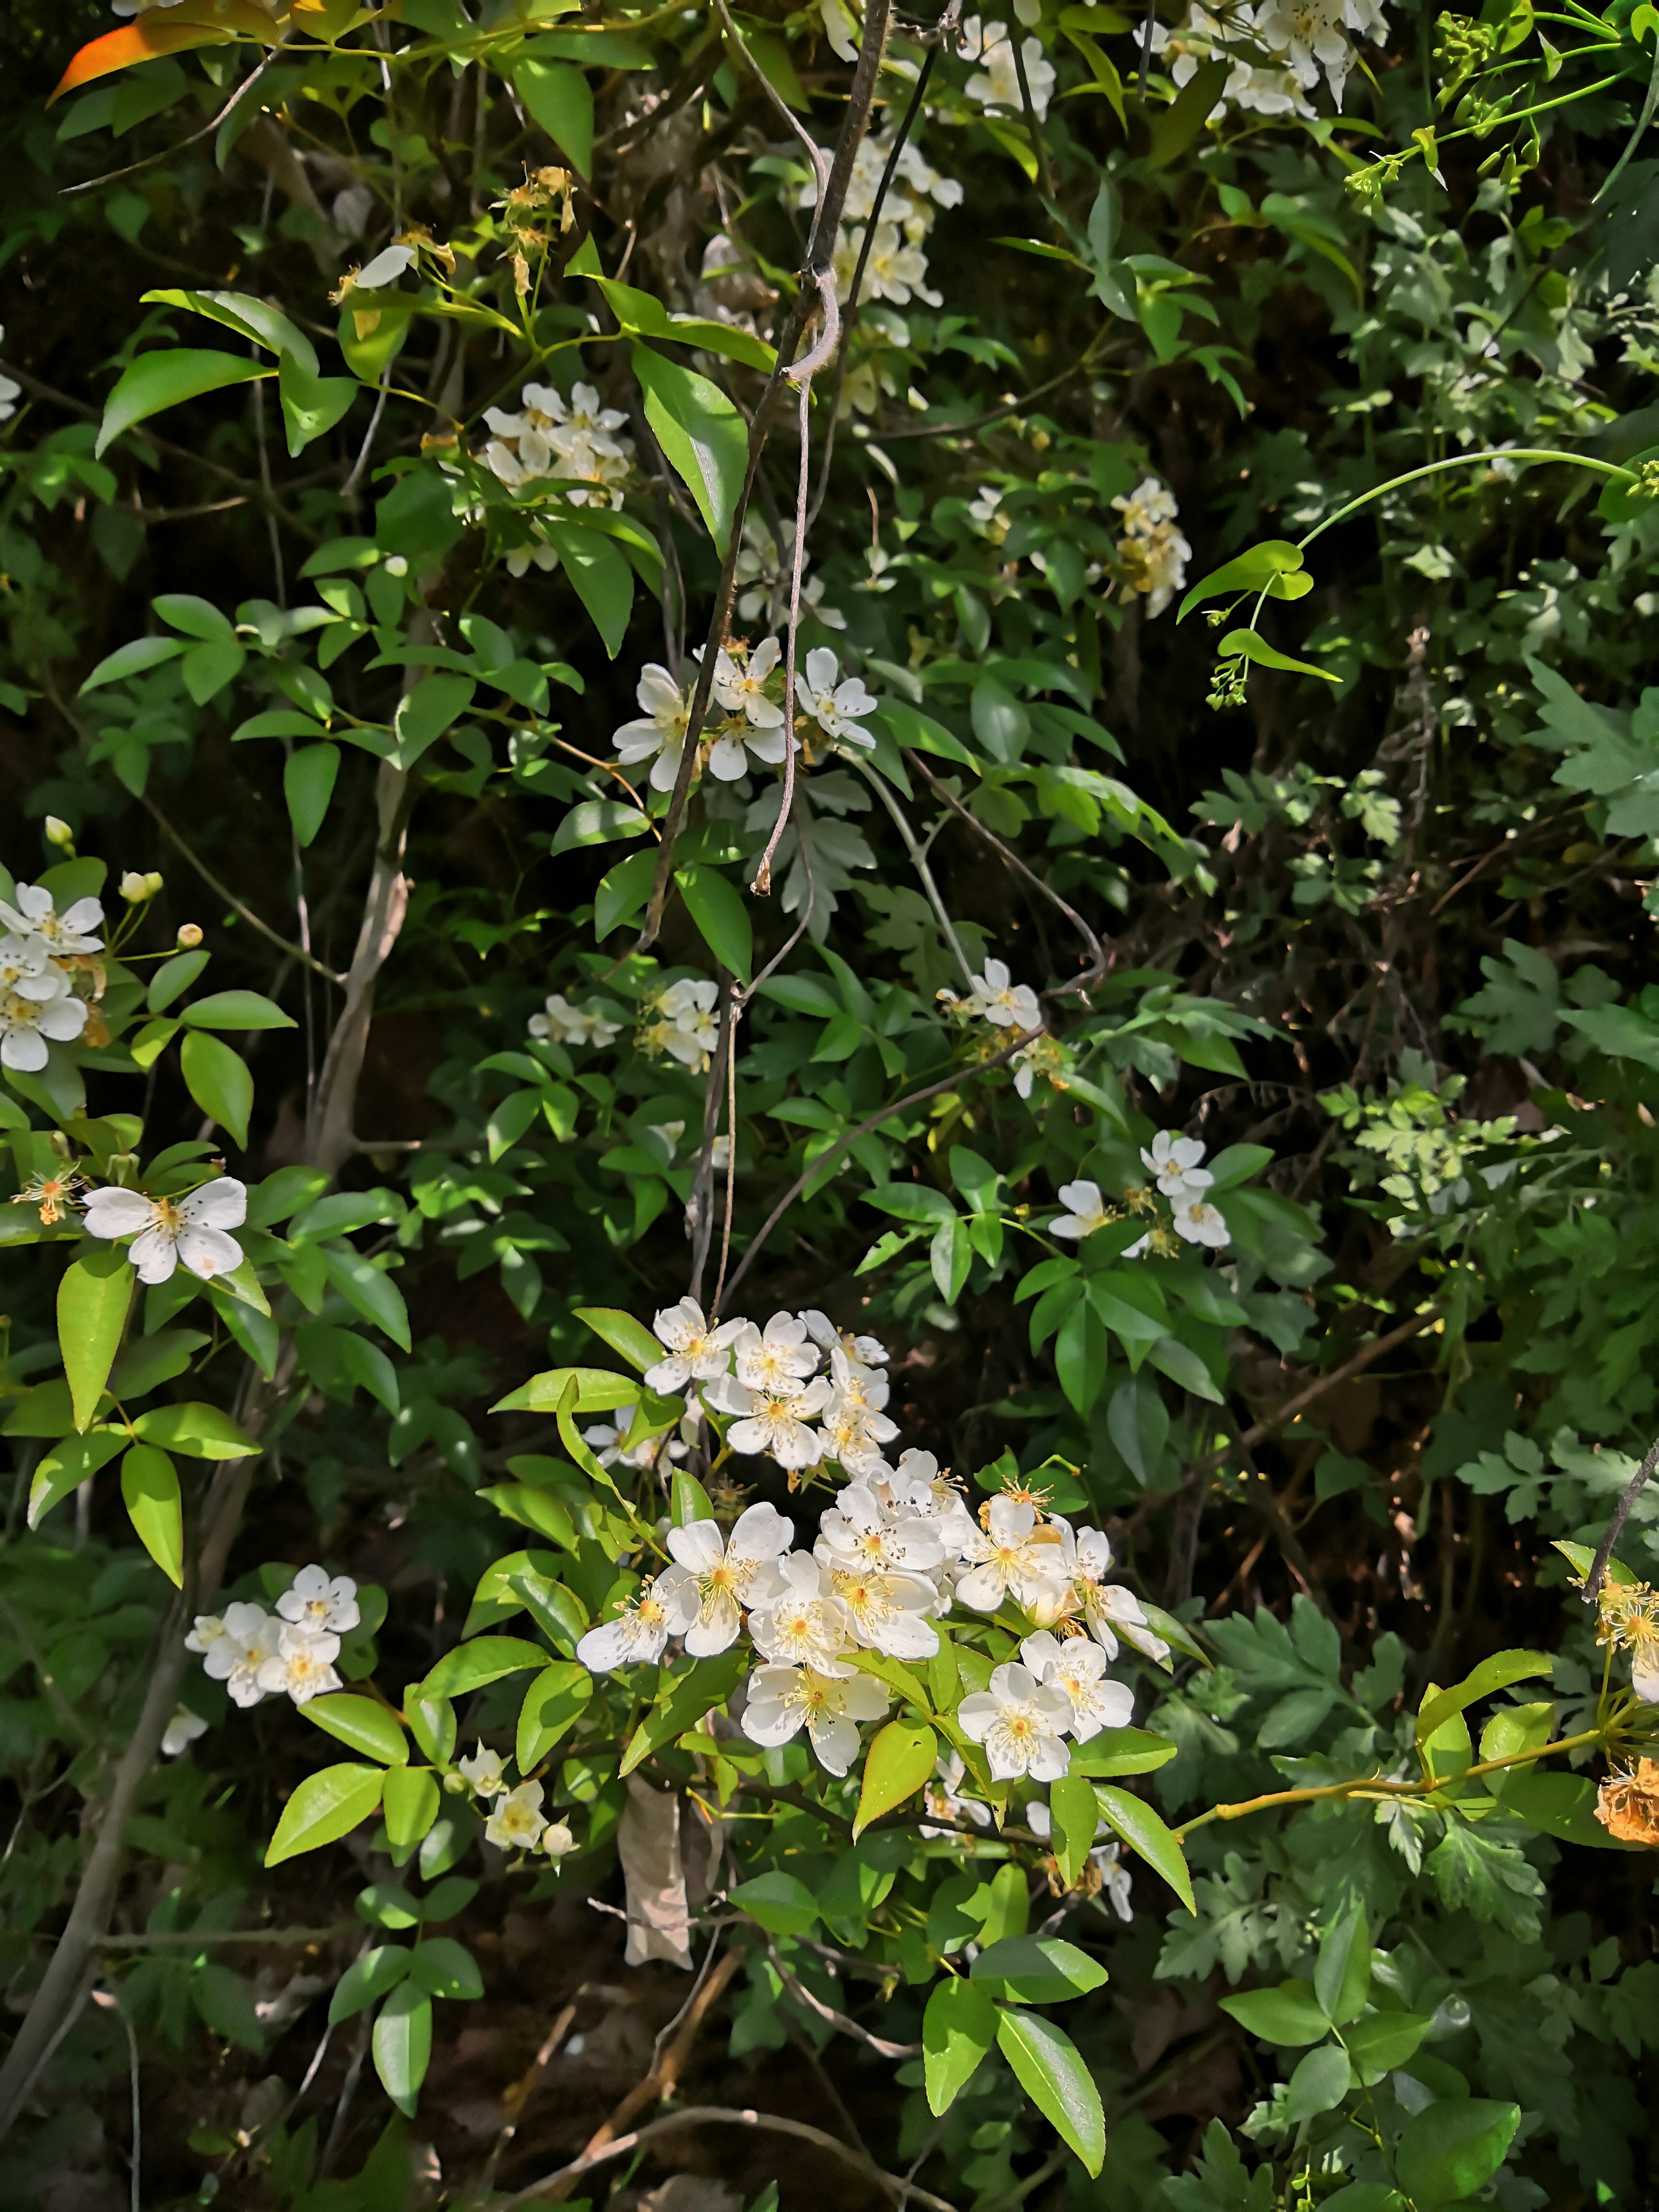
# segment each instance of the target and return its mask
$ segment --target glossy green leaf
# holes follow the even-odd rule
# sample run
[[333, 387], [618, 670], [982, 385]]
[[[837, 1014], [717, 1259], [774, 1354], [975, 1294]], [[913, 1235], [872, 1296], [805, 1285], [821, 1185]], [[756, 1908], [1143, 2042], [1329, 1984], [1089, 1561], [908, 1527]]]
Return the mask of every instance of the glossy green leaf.
[[1416, 1732], [1419, 1743], [1426, 1742], [1450, 1718], [1480, 1699], [1523, 1680], [1549, 1677], [1554, 1664], [1548, 1655], [1522, 1650], [1510, 1650], [1494, 1654], [1480, 1663], [1463, 1681], [1427, 1698], [1418, 1717]]
[[513, 1411], [556, 1413], [573, 1377], [578, 1387], [574, 1411], [580, 1415], [609, 1413], [638, 1401], [641, 1388], [636, 1380], [605, 1369], [561, 1368], [538, 1374], [490, 1408], [494, 1413]]
[[268, 301], [255, 295], [228, 290], [157, 289], [142, 295], [143, 302], [173, 306], [200, 315], [295, 362], [314, 376], [318, 368], [318, 357], [312, 342], [292, 320]]
[[151, 976], [145, 1000], [151, 1014], [161, 1014], [200, 975], [209, 963], [211, 955], [204, 949], [181, 952], [161, 963]]
[[323, 378], [286, 351], [279, 361], [279, 392], [289, 456], [297, 456], [304, 448], [339, 424], [363, 388], [356, 378]]
[[206, 1115], [225, 1129], [240, 1150], [246, 1148], [254, 1090], [252, 1076], [245, 1060], [221, 1039], [193, 1028], [185, 1033], [180, 1050], [181, 1070], [188, 1093]]
[[635, 373], [644, 392], [646, 417], [669, 463], [689, 489], [719, 550], [724, 553], [747, 466], [748, 430], [732, 402], [707, 379], [641, 344], [634, 345], [631, 355]]
[[924, 2011], [922, 2036], [925, 2084], [929, 2110], [937, 2117], [945, 2113], [996, 2041], [1000, 2017], [988, 1993], [971, 1981], [949, 1977], [935, 1984]]
[[624, 1778], [653, 1753], [701, 1724], [709, 1710], [724, 1704], [748, 1670], [749, 1656], [739, 1646], [715, 1656], [697, 1659], [675, 1688], [666, 1705], [659, 1705], [646, 1715], [627, 1745], [618, 1771]]
[[641, 1373], [666, 1356], [666, 1349], [647, 1326], [630, 1313], [616, 1308], [580, 1307], [574, 1309], [574, 1318], [581, 1322], [612, 1349]]
[[305, 1718], [361, 1753], [389, 1766], [407, 1764], [409, 1753], [407, 1742], [396, 1717], [374, 1698], [349, 1693], [329, 1693], [312, 1698], [298, 1708]]
[[1051, 1844], [1062, 1880], [1068, 1888], [1076, 1887], [1092, 1845], [1100, 1814], [1091, 1783], [1085, 1776], [1075, 1771], [1075, 1759], [1073, 1769], [1049, 1786], [1049, 1805], [1052, 1824]]
[[774, 1869], [738, 1885], [727, 1893], [731, 1901], [771, 1934], [793, 1936], [805, 1933], [819, 1918], [819, 1905], [812, 1893], [799, 1880], [781, 1869]]
[[1338, 673], [1287, 655], [1272, 646], [1252, 628], [1239, 628], [1226, 633], [1217, 649], [1221, 659], [1241, 657], [1255, 664], [1285, 672], [1315, 677], [1337, 685], [1343, 680]]
[[546, 1667], [529, 1685], [519, 1717], [515, 1754], [520, 1773], [527, 1775], [577, 1721], [593, 1693], [593, 1676], [577, 1662], [568, 1661]]
[[1327, 2017], [1339, 2027], [1358, 2018], [1367, 2002], [1371, 1977], [1371, 1951], [1367, 1921], [1364, 1910], [1357, 1905], [1335, 1923], [1321, 1943], [1314, 1977], [1316, 1995]]
[[1275, 579], [1302, 570], [1304, 557], [1301, 549], [1290, 541], [1262, 540], [1195, 583], [1185, 594], [1177, 614], [1177, 623], [1203, 600], [1266, 589]]
[[924, 1723], [895, 1720], [883, 1728], [869, 1743], [865, 1759], [861, 1792], [854, 1825], [854, 1841], [872, 1821], [917, 1794], [932, 1777], [938, 1755], [938, 1738], [933, 1728]]
[[1030, 2004], [1052, 2004], [1087, 1993], [1105, 1984], [1108, 1971], [1076, 1946], [1055, 1937], [1040, 1937], [1027, 1934], [1002, 1938], [982, 1950], [971, 1966], [972, 1980], [985, 1984], [992, 1996]]
[[584, 847], [645, 836], [648, 827], [648, 817], [639, 809], [619, 799], [586, 800], [572, 807], [562, 818], [549, 848], [550, 856]]
[[1068, 2035], [1037, 2014], [999, 2008], [997, 2045], [1023, 2089], [1079, 2159], [1091, 2179], [1099, 2175], [1104, 2160], [1105, 2142], [1104, 2117], [1098, 2090], [1088, 2069]]
[[1071, 1749], [1071, 1774], [1102, 1778], [1154, 1771], [1176, 1756], [1178, 1747], [1170, 1739], [1137, 1729], [1103, 1729], [1084, 1744], [1074, 1744]]
[[653, 846], [631, 854], [607, 872], [597, 889], [594, 908], [594, 935], [601, 942], [611, 932], [637, 917], [649, 897], [658, 862], [657, 848]]
[[122, 1496], [133, 1528], [155, 1563], [177, 1588], [183, 1583], [183, 1520], [180, 1486], [174, 1465], [167, 1453], [148, 1443], [136, 1443], [125, 1454], [121, 1471]]
[[328, 2021], [332, 2026], [357, 2014], [390, 1993], [409, 1974], [411, 1949], [398, 1944], [375, 1947], [354, 1960], [336, 1986], [329, 2008]]
[[742, 894], [727, 876], [710, 867], [696, 864], [676, 869], [675, 879], [690, 914], [715, 962], [746, 984], [750, 978], [753, 954], [753, 929]]
[[1459, 2098], [1431, 2105], [1407, 2122], [1395, 2152], [1395, 2170], [1401, 2189], [1421, 2212], [1474, 2197], [1499, 2169], [1519, 2125], [1522, 2112], [1517, 2105], [1472, 2098]]
[[418, 1689], [420, 1696], [457, 1698], [513, 1673], [546, 1667], [549, 1656], [542, 1647], [522, 1639], [484, 1635], [458, 1645], [432, 1668]]
[[56, 1301], [59, 1345], [70, 1393], [76, 1428], [84, 1433], [91, 1425], [119, 1346], [131, 1300], [135, 1273], [126, 1249], [89, 1244], [70, 1263], [60, 1280]]
[[1433, 2016], [1404, 2012], [1376, 2012], [1351, 2023], [1343, 2032], [1343, 2040], [1357, 2069], [1371, 2079], [1402, 2066], [1413, 2057], [1433, 2026]]
[[476, 694], [476, 685], [471, 678], [445, 672], [422, 677], [399, 702], [394, 720], [395, 750], [390, 757], [396, 767], [408, 769], [467, 711]]
[[288, 1800], [264, 1858], [268, 1868], [344, 1837], [379, 1809], [386, 1771], [379, 1766], [343, 1764], [319, 1770], [302, 1781]]
[[133, 1426], [136, 1436], [143, 1441], [187, 1456], [206, 1459], [233, 1459], [257, 1455], [263, 1449], [229, 1417], [217, 1407], [200, 1401], [184, 1401], [150, 1409], [137, 1416]]
[[439, 1765], [447, 1765], [453, 1756], [457, 1737], [457, 1720], [450, 1698], [417, 1685], [405, 1690], [403, 1715], [422, 1752]]
[[374, 2025], [371, 2046], [376, 2071], [387, 2094], [405, 2117], [412, 2118], [429, 2063], [432, 2037], [432, 1999], [410, 1978], [404, 1978], [392, 1990]]
[[337, 746], [326, 743], [301, 746], [292, 752], [283, 765], [284, 796], [298, 845], [303, 849], [312, 843], [325, 818], [337, 777], [340, 757]]
[[1097, 1784], [1095, 1794], [1102, 1815], [1119, 1838], [1140, 1856], [1165, 1881], [1189, 1912], [1197, 1913], [1190, 1878], [1181, 1845], [1166, 1825], [1145, 1801], [1110, 1784]]
[[246, 1031], [297, 1028], [297, 1023], [270, 1000], [254, 991], [239, 989], [215, 993], [183, 1008], [181, 1018], [186, 1028]]
[[94, 448], [94, 456], [100, 458], [115, 438], [143, 420], [204, 394], [232, 386], [269, 378], [276, 372], [262, 361], [222, 353], [169, 347], [140, 355], [124, 372], [106, 401]]
[[527, 52], [512, 65], [512, 78], [525, 106], [552, 141], [561, 155], [585, 180], [592, 177], [594, 111], [592, 92], [581, 69], [571, 63], [546, 60]]
[[441, 1936], [425, 1939], [416, 1947], [410, 1968], [410, 1979], [430, 1996], [451, 1999], [477, 1999], [484, 1994], [483, 1978], [476, 1962], [463, 1945], [453, 1938]]
[[1309, 1981], [1292, 1978], [1273, 1987], [1224, 1996], [1218, 2000], [1220, 2008], [1249, 2032], [1265, 2041], [1291, 2048], [1321, 2042], [1328, 2033], [1330, 2024]]
[[53, 1445], [36, 1466], [31, 1481], [27, 1510], [27, 1525], [33, 1530], [49, 1511], [120, 1452], [129, 1441], [125, 1430], [116, 1426], [96, 1426], [83, 1436], [71, 1436]]
[[384, 1267], [378, 1267], [348, 1246], [324, 1245], [322, 1254], [329, 1280], [353, 1309], [377, 1327], [405, 1353], [412, 1347], [407, 1310], [400, 1291]]
[[572, 521], [547, 517], [541, 525], [545, 537], [559, 553], [561, 565], [599, 632], [609, 657], [614, 659], [622, 648], [632, 609], [635, 584], [635, 571], [608, 534]]
[[441, 1802], [437, 1776], [429, 1769], [403, 1765], [389, 1768], [386, 1777], [382, 1807], [388, 1838], [396, 1853], [404, 1855], [423, 1838], [435, 1820]]
[[1295, 2068], [1287, 2087], [1286, 2118], [1297, 2124], [1337, 2107], [1352, 2086], [1352, 2069], [1347, 2052], [1338, 2045], [1325, 2045], [1307, 2053]]

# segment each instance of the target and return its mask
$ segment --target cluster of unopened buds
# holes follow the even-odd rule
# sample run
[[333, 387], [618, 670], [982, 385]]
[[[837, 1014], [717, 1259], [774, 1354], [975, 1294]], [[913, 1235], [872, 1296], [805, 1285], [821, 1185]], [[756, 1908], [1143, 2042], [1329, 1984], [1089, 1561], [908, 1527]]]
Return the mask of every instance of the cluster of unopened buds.
[[793, 1550], [794, 1522], [766, 1502], [749, 1506], [726, 1535], [714, 1518], [665, 1529], [668, 1564], [577, 1645], [577, 1656], [593, 1672], [659, 1661], [673, 1638], [695, 1658], [726, 1651], [745, 1632], [759, 1660], [747, 1684], [739, 1724], [752, 1741], [772, 1747], [805, 1730], [825, 1771], [844, 1776], [860, 1750], [858, 1727], [887, 1711], [887, 1687], [849, 1662], [860, 1650], [923, 1662], [940, 1650], [936, 1622], [953, 1610], [993, 1615], [1012, 1601], [1033, 1625], [1018, 1658], [992, 1668], [986, 1687], [963, 1698], [957, 1721], [969, 1740], [982, 1745], [992, 1778], [1051, 1782], [1070, 1770], [1067, 1742], [1129, 1723], [1132, 1692], [1105, 1675], [1121, 1635], [1156, 1659], [1168, 1655], [1132, 1592], [1109, 1581], [1111, 1550], [1103, 1534], [1044, 1512], [1039, 1495], [1022, 1490], [991, 1496], [977, 1518], [932, 1454], [908, 1449], [890, 1463], [883, 1449], [896, 1438], [882, 1346], [870, 1337], [842, 1337], [823, 1313], [775, 1314], [763, 1329], [743, 1317], [713, 1324], [690, 1297], [656, 1316], [655, 1333], [669, 1353], [642, 1378], [651, 1393], [688, 1396], [682, 1435], [702, 1436], [705, 1423], [724, 1425], [723, 1452], [769, 1455], [788, 1472], [792, 1489], [803, 1471], [828, 1462], [848, 1479], [820, 1520], [812, 1551]]
[[300, 1570], [288, 1590], [276, 1598], [274, 1615], [256, 1601], [238, 1601], [227, 1606], [222, 1614], [198, 1615], [185, 1640], [186, 1649], [202, 1655], [204, 1674], [224, 1684], [233, 1702], [244, 1709], [259, 1704], [268, 1695], [287, 1694], [296, 1705], [343, 1686], [334, 1665], [343, 1636], [360, 1624], [356, 1583], [347, 1577], [331, 1577], [324, 1567], [313, 1564]]
[[[1158, 1133], [1150, 1148], [1142, 1148], [1140, 1158], [1170, 1207], [1169, 1228], [1155, 1218], [1147, 1231], [1124, 1251], [1123, 1257], [1172, 1256], [1183, 1243], [1220, 1249], [1231, 1241], [1224, 1215], [1205, 1196], [1215, 1178], [1200, 1165], [1206, 1149], [1201, 1141], [1165, 1131]], [[1060, 1200], [1067, 1211], [1049, 1224], [1051, 1235], [1079, 1241], [1131, 1214], [1155, 1218], [1156, 1207], [1150, 1191], [1143, 1188], [1125, 1193], [1122, 1210], [1108, 1203], [1096, 1182], [1081, 1179], [1060, 1187]]]
[[[786, 759], [783, 650], [774, 635], [752, 647], [736, 640], [719, 652], [711, 690], [723, 718], [707, 724], [699, 742], [700, 762], [718, 781], [736, 783], [757, 763], [776, 767]], [[820, 646], [809, 652], [796, 674], [797, 743], [804, 745], [809, 765], [816, 750], [871, 750], [876, 740], [863, 726], [879, 704], [857, 676], [842, 676], [836, 652]], [[613, 732], [620, 764], [631, 767], [651, 762], [648, 781], [655, 790], [670, 791], [677, 781], [690, 717], [694, 683], [681, 684], [660, 664], [646, 665], [635, 690], [641, 714]]]

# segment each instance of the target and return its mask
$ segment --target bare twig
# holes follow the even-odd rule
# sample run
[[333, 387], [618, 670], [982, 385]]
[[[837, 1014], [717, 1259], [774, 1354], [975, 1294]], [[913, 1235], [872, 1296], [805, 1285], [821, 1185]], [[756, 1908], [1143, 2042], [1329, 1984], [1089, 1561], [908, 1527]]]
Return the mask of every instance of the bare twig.
[[734, 1044], [736, 1024], [727, 1019], [734, 988], [730, 975], [721, 975], [717, 1016], [717, 1041], [705, 1088], [703, 1121], [698, 1157], [685, 1215], [686, 1233], [692, 1240], [693, 1249], [689, 1294], [700, 1306], [702, 1300], [702, 1284], [712, 1235], [714, 1215], [714, 1152], [720, 1121], [726, 1055]]
[[1595, 1555], [1582, 1595], [1585, 1604], [1595, 1604], [1618, 1539], [1643, 1490], [1659, 1467], [1659, 1440], [1655, 1441], [1624, 1492]]
[[270, 52], [239, 86], [230, 99], [204, 127], [176, 144], [166, 146], [126, 167], [61, 189], [60, 197], [77, 197], [135, 173], [162, 160], [169, 159], [215, 134], [254, 88], [279, 55], [290, 33], [285, 28]]
[[799, 454], [790, 596], [785, 655], [784, 744], [784, 781], [777, 817], [750, 886], [751, 892], [765, 896], [771, 891], [771, 863], [787, 825], [793, 801], [798, 743], [795, 733], [795, 695], [797, 650], [806, 519], [806, 504], [810, 463], [810, 409], [811, 371], [801, 378], [799, 392]]
[[728, 1142], [720, 1265], [712, 1306], [713, 1318], [717, 1323], [724, 1294], [729, 1259], [734, 1198], [737, 1140], [735, 1055], [737, 1030], [745, 1001], [734, 991], [728, 1012], [728, 1036], [726, 1060]]
[[302, 947], [294, 944], [276, 932], [215, 875], [147, 794], [141, 800], [157, 824], [201, 877], [211, 890], [260, 934], [289, 957], [337, 986], [344, 986], [348, 978], [333, 971]]
[[823, 2002], [793, 1974], [772, 1942], [767, 1943], [770, 1961], [791, 1997], [840, 2032], [860, 2042], [889, 2060], [897, 2061], [920, 2055], [924, 2046], [917, 2043], [895, 2043], [874, 2035], [853, 2019]]
[[478, 2200], [486, 2202], [493, 2191], [495, 2173], [519, 2128], [525, 2110], [544, 2069], [552, 2058], [575, 2018], [579, 2002], [589, 1985], [584, 1983], [556, 2017], [552, 2026], [526, 2074], [505, 2093], [502, 2102], [507, 2114], [478, 2184]]
[[1038, 173], [1039, 187], [1042, 197], [1052, 206], [1054, 201], [1054, 182], [1045, 143], [1030, 88], [1019, 23], [1010, 28], [1009, 38], [1025, 123]]

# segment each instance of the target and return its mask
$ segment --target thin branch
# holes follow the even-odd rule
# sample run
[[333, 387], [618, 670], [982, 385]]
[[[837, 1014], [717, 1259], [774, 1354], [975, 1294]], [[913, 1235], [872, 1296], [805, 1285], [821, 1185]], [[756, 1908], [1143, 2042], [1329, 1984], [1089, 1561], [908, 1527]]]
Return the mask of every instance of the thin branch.
[[855, 2021], [823, 2002], [794, 1975], [769, 1939], [767, 1947], [770, 1960], [789, 1995], [799, 2004], [842, 2033], [862, 2043], [884, 2057], [895, 2062], [920, 2055], [924, 2046], [918, 2043], [896, 2043], [876, 2036]]
[[772, 862], [788, 823], [794, 797], [798, 741], [795, 734], [796, 669], [810, 465], [810, 416], [811, 370], [801, 378], [799, 391], [799, 467], [788, 618], [786, 635], [784, 722], [784, 780], [777, 817], [750, 886], [752, 894], [769, 895]]
[[355, 1932], [357, 1923], [347, 1921], [313, 1928], [293, 1927], [280, 1929], [213, 1930], [164, 1930], [106, 1935], [95, 1939], [99, 1949], [143, 1949], [170, 1947], [197, 1948], [210, 1944], [270, 1944], [283, 1946], [315, 1945], [331, 1941], [343, 1933]]
[[724, 1199], [720, 1266], [711, 1310], [714, 1321], [718, 1322], [726, 1280], [734, 1202], [737, 1141], [735, 1053], [737, 1029], [745, 1004], [744, 998], [734, 991], [728, 1012], [728, 1038], [726, 1060], [728, 1146]]
[[1620, 1535], [1643, 1490], [1659, 1467], [1659, 1440], [1655, 1441], [1626, 1487], [1598, 1547], [1582, 1593], [1585, 1604], [1595, 1604]]
[[698, 1156], [685, 1214], [685, 1228], [693, 1247], [689, 1295], [700, 1306], [702, 1301], [702, 1285], [713, 1229], [714, 1171], [713, 1157], [720, 1125], [726, 1056], [734, 1042], [735, 1024], [727, 1019], [733, 987], [731, 977], [722, 973], [717, 1015], [717, 1043], [706, 1084], [702, 1127]]
[[769, 1235], [808, 1184], [837, 1155], [903, 1111], [938, 1094], [1003, 1066], [1044, 1033], [1041, 1026], [1023, 1033], [994, 1057], [970, 1066], [956, 1068], [933, 1084], [912, 1092], [886, 1106], [845, 1133], [811, 1162], [776, 1204], [750, 1242], [731, 1279], [729, 1288], [733, 1293]]
[[136, 173], [158, 161], [169, 159], [213, 135], [230, 117], [276, 60], [290, 33], [285, 27], [274, 47], [235, 91], [228, 103], [205, 126], [181, 142], [161, 149], [133, 164], [62, 189], [59, 196], [74, 198]]
[[1085, 972], [1042, 994], [1050, 999], [1085, 993], [1106, 974], [1106, 957], [1100, 939], [1085, 919], [1011, 848], [951, 793], [916, 753], [907, 749], [904, 757], [907, 763], [920, 772], [934, 793], [985, 842], [996, 850], [1008, 866], [1049, 902], [1070, 921], [1083, 939], [1090, 954], [1091, 966]]
[[875, 2166], [842, 2139], [797, 2120], [751, 2109], [692, 2106], [662, 2117], [582, 2156], [500, 2203], [495, 2212], [518, 2212], [518, 2209], [535, 2203], [556, 2201], [549, 2193], [556, 2186], [575, 2181], [597, 2165], [625, 2155], [676, 2127], [685, 2125], [729, 2125], [789, 2136], [832, 2154], [902, 2203], [912, 2199], [932, 2212], [957, 2212], [957, 2208], [910, 2181]]
[[344, 987], [347, 978], [327, 967], [303, 948], [290, 942], [270, 927], [210, 872], [194, 850], [148, 795], [143, 795], [141, 803], [218, 898], [223, 899], [243, 920], [289, 957], [320, 975], [337, 986]]
[[1010, 30], [1009, 37], [1024, 114], [1038, 173], [1039, 189], [1045, 201], [1052, 206], [1054, 201], [1054, 181], [1045, 144], [1030, 88], [1018, 21]]
[[926, 847], [919, 841], [883, 776], [870, 763], [860, 758], [857, 763], [881, 799], [900, 833], [945, 938], [970, 990], [975, 981], [972, 968], [962, 946], [928, 865]]

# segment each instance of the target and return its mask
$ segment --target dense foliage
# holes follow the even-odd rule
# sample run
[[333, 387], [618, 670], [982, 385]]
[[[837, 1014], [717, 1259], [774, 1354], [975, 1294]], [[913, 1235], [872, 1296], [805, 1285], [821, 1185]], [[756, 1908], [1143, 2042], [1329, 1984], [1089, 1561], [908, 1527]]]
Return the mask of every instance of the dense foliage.
[[1659, 1062], [1659, 691], [1644, 685], [1659, 529], [1657, 12], [1492, 0], [1470, 18], [1331, 0], [1158, 11], [1016, 0], [1014, 20], [518, 0], [14, 0], [0, 149], [0, 708], [6, 837], [0, 871], [1, 1422], [14, 1468], [0, 1574], [3, 2194], [46, 2212], [207, 2203], [327, 2212], [441, 2203], [1168, 2207], [1168, 2212], [1511, 2212], [1646, 2201], [1659, 2005], [1646, 1854], [1659, 1844], [1659, 1493], [1639, 1481], [1658, 1416], [1659, 1137], [1644, 1092]]

